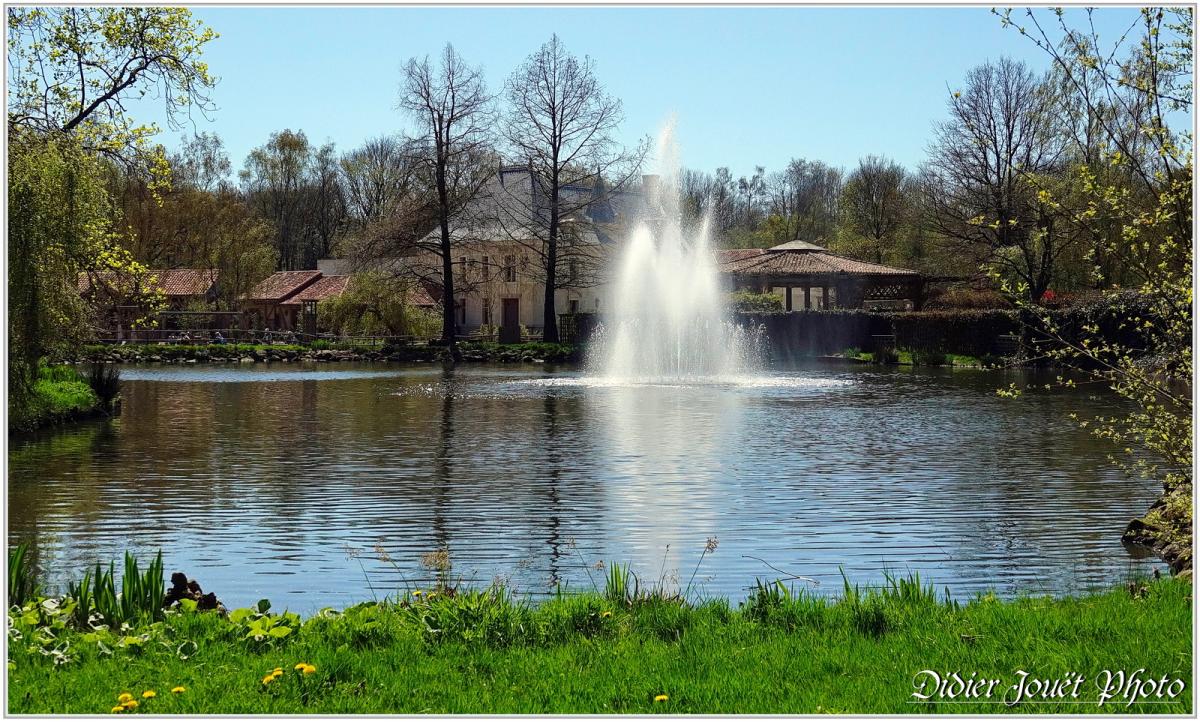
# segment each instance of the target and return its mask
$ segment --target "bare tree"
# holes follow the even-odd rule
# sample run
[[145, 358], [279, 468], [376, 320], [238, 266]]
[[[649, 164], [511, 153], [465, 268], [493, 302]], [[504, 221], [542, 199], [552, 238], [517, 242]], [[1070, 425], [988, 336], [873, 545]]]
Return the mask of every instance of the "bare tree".
[[427, 58], [409, 60], [404, 67], [399, 106], [410, 114], [421, 130], [416, 139], [419, 157], [436, 189], [437, 243], [429, 249], [440, 259], [443, 314], [442, 342], [453, 349], [455, 338], [453, 251], [451, 224], [464, 219], [463, 212], [480, 193], [492, 173], [489, 133], [493, 120], [493, 97], [488, 93], [481, 69], [470, 66], [448, 43], [436, 68]]
[[949, 98], [950, 119], [937, 126], [924, 176], [933, 223], [938, 233], [960, 252], [983, 264], [991, 265], [1023, 282], [1032, 300], [1039, 300], [1053, 277], [1054, 266], [1065, 247], [1050, 218], [1040, 211], [1031, 177], [1056, 171], [1063, 143], [1055, 125], [1055, 116], [1046, 83], [1020, 62], [1003, 57], [999, 62], [977, 66], [968, 72], [964, 89]]
[[850, 175], [843, 189], [841, 200], [843, 229], [848, 232], [852, 244], [865, 243], [872, 260], [877, 263], [883, 263], [886, 251], [895, 247], [898, 233], [905, 222], [910, 206], [905, 195], [907, 172], [900, 164], [882, 157], [870, 155], [861, 159], [858, 166]]
[[353, 223], [361, 228], [393, 211], [403, 198], [413, 192], [414, 181], [417, 177], [415, 153], [402, 139], [394, 136], [381, 136], [367, 141], [360, 147], [344, 155], [340, 161], [342, 184], [345, 190], [348, 211]]
[[649, 145], [642, 143], [632, 150], [618, 146], [612, 138], [623, 116], [621, 101], [606, 94], [594, 73], [594, 61], [585, 56], [582, 61], [569, 53], [556, 34], [508, 78], [505, 88], [510, 107], [501, 131], [515, 156], [528, 162], [533, 185], [533, 201], [526, 218], [507, 219], [512, 237], [521, 239], [536, 254], [544, 275], [544, 339], [550, 343], [558, 341], [555, 292], [560, 286], [560, 243], [571, 234], [564, 234], [564, 221], [582, 222], [580, 215], [588, 206], [604, 202], [625, 187], [638, 171]]

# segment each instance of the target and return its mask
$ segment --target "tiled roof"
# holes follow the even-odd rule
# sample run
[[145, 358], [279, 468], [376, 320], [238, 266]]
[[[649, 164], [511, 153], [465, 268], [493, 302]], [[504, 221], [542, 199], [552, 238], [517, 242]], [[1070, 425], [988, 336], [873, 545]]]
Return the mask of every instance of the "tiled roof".
[[[199, 269], [179, 268], [177, 269], [154, 269], [147, 272], [146, 277], [151, 286], [160, 290], [167, 297], [205, 296], [217, 281], [220, 271], [213, 269]], [[92, 274], [80, 273], [77, 280], [77, 287], [81, 294], [91, 290], [93, 278], [105, 286], [120, 285], [122, 277], [112, 270]]]
[[305, 301], [319, 301], [329, 298], [339, 296], [347, 289], [350, 277], [346, 275], [323, 275], [318, 280], [287, 299], [281, 305], [299, 305]]
[[314, 283], [322, 274], [317, 270], [306, 270], [304, 271], [283, 271], [274, 273], [262, 281], [249, 291], [245, 298], [252, 301], [281, 301]]
[[439, 301], [435, 300], [428, 290], [419, 284], [409, 290], [407, 298], [409, 305], [420, 307], [433, 307], [439, 305]]
[[916, 271], [856, 260], [817, 250], [778, 250], [774, 249], [738, 249], [717, 251], [718, 267], [721, 272], [733, 275], [768, 276], [789, 276], [837, 274], [875, 276], [919, 276]]

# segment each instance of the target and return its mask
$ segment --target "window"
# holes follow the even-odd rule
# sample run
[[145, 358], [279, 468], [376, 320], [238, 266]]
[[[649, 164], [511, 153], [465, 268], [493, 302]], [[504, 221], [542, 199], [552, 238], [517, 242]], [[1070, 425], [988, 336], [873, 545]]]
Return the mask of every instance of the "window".
[[[481, 306], [482, 316], [482, 325], [489, 326], [492, 324], [491, 304], [489, 299], [484, 299]], [[485, 264], [486, 262], [486, 256], [485, 258]]]
[[489, 259], [486, 255], [482, 257], [481, 261], [482, 269], [482, 279], [486, 281], [490, 280], [490, 274]]
[[577, 259], [571, 258], [568, 263], [568, 283], [574, 284], [577, 280], [578, 276], [578, 268]]
[[573, 315], [579, 313], [579, 301], [573, 299], [568, 302], [568, 313]]
[[465, 325], [466, 323], [466, 299], [462, 299], [456, 303], [456, 309], [460, 324]]
[[507, 282], [514, 282], [516, 279], [516, 259], [515, 255], [509, 255], [504, 258], [503, 276], [503, 280]]

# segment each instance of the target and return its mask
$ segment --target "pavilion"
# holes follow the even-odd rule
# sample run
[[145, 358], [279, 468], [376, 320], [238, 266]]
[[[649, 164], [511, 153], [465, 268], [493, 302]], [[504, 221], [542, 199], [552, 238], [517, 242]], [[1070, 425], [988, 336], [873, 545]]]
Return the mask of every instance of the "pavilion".
[[776, 293], [783, 297], [785, 310], [818, 310], [838, 308], [867, 308], [912, 309], [920, 305], [923, 287], [923, 277], [916, 271], [856, 260], [830, 253], [826, 248], [807, 242], [796, 240], [765, 249], [733, 249], [718, 251], [718, 268], [733, 290], [745, 290], [763, 293]]

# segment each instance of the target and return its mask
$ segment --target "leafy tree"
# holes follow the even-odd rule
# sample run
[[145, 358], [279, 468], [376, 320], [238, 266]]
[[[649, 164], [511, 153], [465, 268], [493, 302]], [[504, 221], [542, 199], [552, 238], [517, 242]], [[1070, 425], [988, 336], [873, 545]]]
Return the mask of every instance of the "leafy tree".
[[[1165, 497], [1142, 522], [1158, 545], [1184, 541], [1190, 551], [1192, 500], [1192, 332], [1193, 154], [1191, 134], [1170, 128], [1169, 113], [1191, 111], [1192, 9], [1143, 8], [1128, 43], [1102, 46], [1089, 21], [1084, 30], [1070, 26], [1063, 11], [1025, 12], [1026, 21], [1014, 20], [1010, 11], [999, 13], [1004, 25], [1016, 28], [1050, 56], [1066, 88], [1097, 124], [1097, 161], [1119, 172], [1103, 173], [1084, 161], [1072, 169], [1077, 197], [1068, 201], [1052, 186], [1039, 190], [1039, 203], [1064, 210], [1064, 222], [1090, 230], [1106, 252], [1122, 259], [1126, 272], [1136, 279], [1134, 296], [1110, 292], [1106, 305], [1122, 335], [1103, 334], [1098, 321], [1087, 321], [1078, 334], [1069, 334], [1055, 318], [1024, 302], [1036, 320], [1034, 329], [1054, 342], [1050, 355], [1087, 373], [1133, 404], [1128, 414], [1077, 420], [1099, 436], [1110, 440], [1124, 453], [1114, 459], [1129, 471], [1162, 481]], [[1057, 26], [1062, 42], [1053, 42], [1050, 36]], [[1009, 286], [1018, 295], [1024, 288]]]
[[121, 247], [111, 225], [111, 207], [104, 187], [105, 169], [97, 158], [103, 156], [152, 175], [156, 187], [166, 187], [169, 178], [163, 150], [148, 143], [156, 128], [137, 124], [125, 110], [127, 100], [153, 93], [164, 102], [169, 124], [178, 124], [191, 110], [209, 108], [207, 93], [215, 83], [199, 53], [216, 35], [182, 8], [120, 7], [16, 7], [8, 9], [9, 233], [9, 337], [13, 388], [19, 394], [31, 385], [40, 356], [86, 335], [88, 309], [78, 298], [79, 273], [105, 271], [131, 278], [130, 289], [144, 289], [144, 269]]
[[899, 238], [910, 214], [910, 204], [906, 192], [907, 171], [901, 165], [882, 157], [871, 155], [860, 160], [858, 167], [850, 173], [841, 195], [842, 230], [845, 241], [861, 255], [877, 263], [883, 263], [886, 255], [894, 255]]
[[415, 285], [413, 281], [378, 271], [369, 271], [352, 275], [345, 291], [339, 296], [323, 300], [318, 305], [318, 326], [342, 335], [434, 336], [440, 331], [440, 320], [436, 313], [412, 305], [409, 299]]

